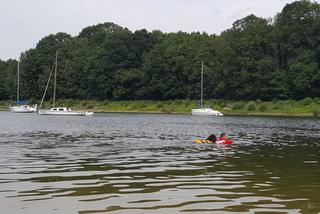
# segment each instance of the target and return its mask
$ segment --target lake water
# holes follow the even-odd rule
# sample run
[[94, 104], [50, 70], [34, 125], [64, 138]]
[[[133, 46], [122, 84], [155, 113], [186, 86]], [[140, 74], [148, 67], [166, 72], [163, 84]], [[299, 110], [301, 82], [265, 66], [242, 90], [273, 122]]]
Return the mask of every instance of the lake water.
[[[34, 114], [19, 114], [0, 112], [0, 195], [1, 213], [7, 214], [62, 213], [176, 213], [259, 213], [320, 213], [320, 120], [315, 118], [245, 117], [228, 116], [222, 117], [203, 117], [187, 115], [163, 114], [97, 114], [92, 117], [63, 117], [41, 116]], [[191, 140], [207, 137], [210, 133], [227, 132], [234, 141], [232, 146], [205, 145], [193, 144]]]

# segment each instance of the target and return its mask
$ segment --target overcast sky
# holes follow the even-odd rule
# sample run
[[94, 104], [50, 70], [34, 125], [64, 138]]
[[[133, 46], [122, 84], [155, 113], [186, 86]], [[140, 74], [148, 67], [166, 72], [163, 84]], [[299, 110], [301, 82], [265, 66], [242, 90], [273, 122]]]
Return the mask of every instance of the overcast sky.
[[59, 32], [65, 32], [75, 36], [85, 27], [105, 22], [113, 22], [123, 27], [126, 27], [133, 31], [144, 28], [148, 30], [160, 30], [164, 32], [173, 32], [182, 31], [191, 32], [195, 31], [206, 32], [210, 34], [219, 34], [223, 31], [231, 27], [233, 22], [250, 14], [265, 18], [274, 17], [288, 3], [294, 2], [291, 0], [0, 0], [0, 59], [18, 58], [21, 52], [35, 47], [38, 41], [45, 36]]

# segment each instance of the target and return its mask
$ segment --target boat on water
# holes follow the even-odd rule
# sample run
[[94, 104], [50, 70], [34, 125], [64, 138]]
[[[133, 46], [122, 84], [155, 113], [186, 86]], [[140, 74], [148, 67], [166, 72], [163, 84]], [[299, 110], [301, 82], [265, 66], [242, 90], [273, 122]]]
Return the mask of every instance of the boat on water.
[[210, 116], [223, 116], [223, 113], [219, 112], [221, 111], [214, 110], [208, 107], [203, 107], [203, 79], [204, 65], [202, 61], [201, 76], [201, 95], [200, 104], [200, 108], [195, 109], [191, 109], [191, 114], [193, 115]]
[[[67, 107], [55, 107], [56, 93], [56, 83], [57, 79], [58, 57], [58, 53], [56, 52], [55, 62], [50, 74], [49, 77], [46, 87], [45, 91], [42, 98], [38, 113], [40, 115], [44, 115], [63, 116], [90, 116], [94, 114], [93, 112], [81, 111], [74, 111]], [[41, 109], [48, 87], [53, 71], [54, 71], [54, 80], [53, 103], [53, 107], [50, 109]]]
[[192, 115], [206, 115], [209, 116], [207, 115], [211, 116], [209, 115], [216, 116], [223, 116], [223, 113], [219, 112], [221, 111], [214, 110], [210, 108], [200, 108], [198, 109], [192, 109], [191, 112], [192, 110]]
[[9, 109], [10, 107], [10, 112], [17, 113], [33, 113], [37, 111], [37, 105], [33, 106], [35, 107], [31, 107], [28, 105], [18, 105], [16, 106], [10, 106]]
[[17, 113], [33, 113], [37, 111], [37, 105], [33, 106], [35, 107], [31, 107], [28, 105], [24, 103], [26, 102], [18, 100], [20, 99], [19, 87], [20, 85], [20, 63], [18, 60], [17, 71], [17, 95], [16, 106], [9, 106], [10, 110], [10, 112]]
[[41, 115], [52, 115], [73, 116], [87, 116], [95, 114], [93, 112], [89, 112], [85, 111], [86, 112], [80, 111], [73, 111], [69, 108], [63, 107], [55, 107], [48, 110], [39, 110], [38, 114], [39, 113]]

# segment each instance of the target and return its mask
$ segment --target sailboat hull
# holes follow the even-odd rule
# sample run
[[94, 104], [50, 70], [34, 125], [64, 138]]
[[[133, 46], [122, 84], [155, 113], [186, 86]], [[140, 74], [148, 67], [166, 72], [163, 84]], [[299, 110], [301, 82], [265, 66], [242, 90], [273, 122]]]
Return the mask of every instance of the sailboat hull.
[[39, 115], [45, 115], [62, 116], [86, 116], [86, 112], [71, 111], [67, 111], [61, 110], [62, 111], [56, 110], [39, 110]]
[[213, 110], [210, 108], [201, 108], [199, 109], [192, 109], [191, 111], [193, 116], [194, 115], [210, 116], [222, 116], [224, 115], [220, 112], [215, 110]]
[[33, 108], [27, 105], [23, 105], [21, 106], [10, 106], [10, 111], [14, 113], [32, 113], [36, 112], [36, 107]]

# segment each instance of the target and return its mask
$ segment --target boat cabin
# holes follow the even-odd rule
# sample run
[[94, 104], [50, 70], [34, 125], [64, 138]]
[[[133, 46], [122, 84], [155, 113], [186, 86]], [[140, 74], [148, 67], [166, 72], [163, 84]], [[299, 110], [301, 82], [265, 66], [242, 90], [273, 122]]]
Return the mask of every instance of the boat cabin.
[[51, 111], [65, 112], [71, 111], [71, 109], [70, 108], [62, 107], [58, 107], [54, 108], [51, 108]]

